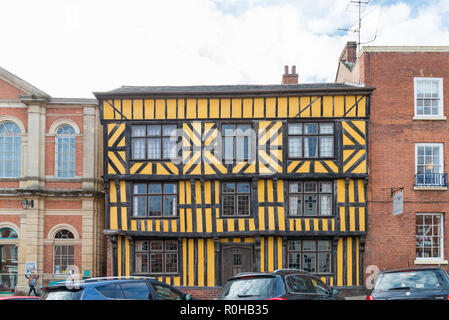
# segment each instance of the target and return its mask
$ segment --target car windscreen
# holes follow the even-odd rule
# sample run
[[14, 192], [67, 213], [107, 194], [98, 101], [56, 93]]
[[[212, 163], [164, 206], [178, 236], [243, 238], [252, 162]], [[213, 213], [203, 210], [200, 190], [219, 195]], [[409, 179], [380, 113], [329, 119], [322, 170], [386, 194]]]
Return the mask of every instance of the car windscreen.
[[236, 299], [246, 297], [269, 296], [273, 295], [274, 291], [275, 291], [276, 279], [275, 277], [249, 277], [247, 278], [242, 278], [231, 280], [227, 283], [221, 294], [220, 298], [225, 299]]
[[49, 290], [45, 291], [45, 292], [41, 298], [41, 300], [80, 300], [82, 293], [82, 289], [78, 290], [68, 290], [62, 289], [60, 290]]
[[437, 289], [442, 286], [444, 280], [439, 272], [435, 270], [426, 270], [424, 271], [411, 271], [399, 272], [385, 273], [380, 275], [375, 286], [375, 290], [378, 291], [410, 290], [422, 290]]

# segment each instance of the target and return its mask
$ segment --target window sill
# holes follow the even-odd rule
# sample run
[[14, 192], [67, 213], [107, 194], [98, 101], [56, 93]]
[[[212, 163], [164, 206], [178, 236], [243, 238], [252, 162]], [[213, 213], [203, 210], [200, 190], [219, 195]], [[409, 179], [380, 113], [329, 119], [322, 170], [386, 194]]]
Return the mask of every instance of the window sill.
[[415, 265], [446, 265], [448, 264], [448, 260], [436, 259], [416, 259], [414, 262]]
[[416, 114], [413, 118], [413, 120], [430, 120], [439, 121], [443, 121], [447, 119], [446, 116], [416, 116]]
[[434, 186], [414, 186], [414, 190], [419, 191], [444, 191], [448, 189], [447, 187], [441, 186], [442, 187]]

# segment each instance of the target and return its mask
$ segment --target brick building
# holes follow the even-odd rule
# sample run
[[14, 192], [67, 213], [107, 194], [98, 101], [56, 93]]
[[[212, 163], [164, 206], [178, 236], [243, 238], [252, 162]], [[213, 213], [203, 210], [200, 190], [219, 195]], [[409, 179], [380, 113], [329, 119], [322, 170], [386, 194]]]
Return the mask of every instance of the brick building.
[[[336, 79], [337, 83], [352, 83], [376, 87], [371, 99], [368, 146], [369, 154], [368, 213], [368, 233], [366, 242], [365, 265], [376, 265], [381, 269], [387, 269], [431, 265], [440, 265], [447, 269], [449, 253], [449, 195], [447, 189], [447, 180], [449, 149], [449, 141], [447, 117], [449, 113], [449, 47], [362, 47], [360, 52], [356, 55], [356, 44], [349, 42], [341, 53]], [[393, 196], [403, 191], [403, 213], [393, 215]]]
[[72, 265], [76, 266], [83, 275], [97, 276], [104, 274], [104, 193], [101, 179], [102, 171], [102, 137], [100, 129], [98, 105], [96, 99], [80, 99], [54, 98], [0, 67], [0, 292], [26, 290], [27, 286], [24, 275], [27, 268], [35, 266], [40, 276], [40, 284], [46, 284], [50, 281], [65, 279]]
[[344, 289], [358, 290], [363, 286], [363, 250], [365, 237], [367, 160], [366, 141], [369, 100], [372, 88], [337, 84], [299, 84], [295, 70], [290, 74], [286, 68], [282, 85], [253, 85], [166, 87], [122, 87], [112, 91], [95, 93], [99, 103], [104, 134], [106, 221], [105, 231], [109, 239], [110, 275], [147, 275], [182, 288], [187, 292], [203, 292], [203, 296], [216, 296], [223, 284], [236, 273], [244, 271], [271, 271], [281, 268], [301, 268], [317, 274], [327, 284]]

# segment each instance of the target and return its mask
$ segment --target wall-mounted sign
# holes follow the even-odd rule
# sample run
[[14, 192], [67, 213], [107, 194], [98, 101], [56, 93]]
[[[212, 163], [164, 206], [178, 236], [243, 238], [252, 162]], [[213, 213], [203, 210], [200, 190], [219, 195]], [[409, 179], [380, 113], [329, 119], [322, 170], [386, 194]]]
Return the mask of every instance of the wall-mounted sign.
[[393, 216], [398, 215], [403, 213], [403, 191], [401, 188], [401, 190], [394, 193], [393, 196]]

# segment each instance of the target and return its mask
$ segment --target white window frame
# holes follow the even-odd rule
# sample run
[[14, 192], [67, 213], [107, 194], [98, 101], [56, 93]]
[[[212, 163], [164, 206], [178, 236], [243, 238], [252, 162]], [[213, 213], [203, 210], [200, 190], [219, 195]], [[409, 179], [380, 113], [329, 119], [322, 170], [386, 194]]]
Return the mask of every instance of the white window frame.
[[[415, 264], [427, 264], [425, 263], [432, 264], [448, 264], [447, 260], [444, 260], [444, 214], [442, 213], [424, 213], [420, 212], [422, 213], [416, 213], [416, 216], [420, 215], [424, 215], [440, 216], [440, 227], [441, 239], [440, 248], [441, 256], [439, 257], [417, 257], [416, 254], [416, 239], [415, 242]], [[415, 240], [416, 238], [416, 225], [415, 227]]]
[[[414, 80], [414, 118], [412, 119], [419, 120], [445, 120], [446, 118], [444, 115], [444, 103], [443, 96], [444, 98], [443, 85], [443, 78], [425, 77], [415, 77]], [[439, 104], [438, 109], [439, 111], [437, 115], [421, 115], [417, 114], [417, 81], [420, 80], [427, 80], [438, 81], [439, 83]]]
[[433, 147], [438, 146], [440, 149], [440, 166], [439, 173], [444, 173], [444, 144], [442, 143], [415, 143], [415, 174], [417, 174], [418, 164], [418, 147], [427, 146], [431, 146]]
[[[55, 168], [54, 177], [60, 179], [72, 179], [76, 177], [76, 154], [77, 150], [76, 145], [76, 129], [72, 125], [65, 123], [57, 127], [55, 131]], [[59, 139], [73, 139], [74, 147], [73, 154], [69, 154], [74, 158], [70, 159], [70, 163], [73, 167], [73, 175], [67, 174], [72, 170], [64, 171], [63, 176], [59, 174], [61, 164], [59, 160], [60, 153], [59, 152], [59, 145], [62, 143], [68, 143], [67, 141], [63, 142]], [[57, 132], [60, 128], [66, 126], [71, 127], [74, 131], [74, 133], [69, 135], [63, 134], [58, 134]]]

